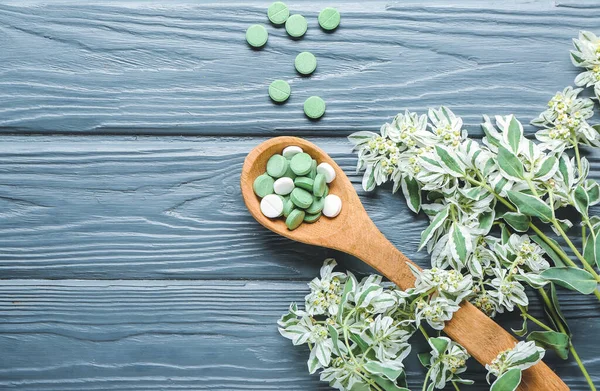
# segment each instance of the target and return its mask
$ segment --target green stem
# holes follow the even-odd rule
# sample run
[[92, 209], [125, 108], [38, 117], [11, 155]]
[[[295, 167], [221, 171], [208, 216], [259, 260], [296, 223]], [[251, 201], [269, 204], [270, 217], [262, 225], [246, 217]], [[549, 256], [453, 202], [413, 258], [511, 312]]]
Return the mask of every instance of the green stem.
[[452, 381], [451, 383], [452, 383], [456, 391], [460, 391], [460, 389], [456, 383]]
[[[545, 304], [549, 311], [552, 318], [561, 332], [568, 335], [567, 331], [563, 325], [560, 317], [556, 311], [550, 299], [544, 289], [540, 288], [538, 290]], [[579, 356], [576, 351], [571, 341], [569, 341], [569, 349], [572, 355], [589, 385], [591, 391], [597, 391], [597, 390], [591, 378]]]
[[431, 374], [432, 367], [430, 367], [430, 368], [426, 374], [426, 376], [423, 384], [422, 391], [426, 391], [427, 387], [427, 383]]
[[563, 238], [567, 244], [582, 264], [585, 270], [586, 270], [593, 275], [597, 282], [600, 282], [600, 276], [596, 272], [587, 262], [566, 234], [555, 218], [552, 222], [556, 229]]
[[534, 317], [528, 313], [527, 312], [523, 312], [523, 316], [524, 316], [538, 326], [547, 331], [555, 331], [555, 330], [545, 324], [538, 319]]
[[424, 337], [428, 340], [430, 338], [428, 334], [424, 328], [420, 324], [419, 328]]

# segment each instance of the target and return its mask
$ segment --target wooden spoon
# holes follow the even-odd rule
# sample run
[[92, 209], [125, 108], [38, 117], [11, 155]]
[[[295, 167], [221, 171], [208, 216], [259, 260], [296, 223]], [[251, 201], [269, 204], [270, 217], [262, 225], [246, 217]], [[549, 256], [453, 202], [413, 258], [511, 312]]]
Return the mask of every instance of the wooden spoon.
[[[352, 255], [360, 259], [384, 275], [403, 290], [414, 286], [415, 278], [406, 264], [411, 261], [391, 244], [377, 228], [367, 214], [351, 182], [332, 158], [313, 144], [303, 139], [294, 137], [276, 137], [262, 143], [249, 153], [245, 160], [241, 175], [241, 191], [247, 207], [254, 218], [265, 227], [278, 234], [299, 242], [335, 249]], [[254, 194], [252, 186], [255, 178], [265, 172], [267, 160], [273, 155], [282, 152], [283, 148], [290, 145], [297, 145], [319, 162], [327, 162], [334, 167], [337, 177], [330, 185], [330, 193], [338, 195], [342, 199], [343, 205], [341, 213], [334, 219], [323, 217], [313, 224], [303, 224], [293, 232], [288, 230], [283, 219], [269, 219], [260, 212], [260, 199]], [[500, 352], [514, 347], [516, 340], [505, 330], [471, 304], [465, 302], [446, 325], [444, 332], [467, 349], [470, 354], [483, 365], [490, 363]], [[541, 362], [524, 372], [519, 391], [561, 391], [570, 389], [545, 363]]]

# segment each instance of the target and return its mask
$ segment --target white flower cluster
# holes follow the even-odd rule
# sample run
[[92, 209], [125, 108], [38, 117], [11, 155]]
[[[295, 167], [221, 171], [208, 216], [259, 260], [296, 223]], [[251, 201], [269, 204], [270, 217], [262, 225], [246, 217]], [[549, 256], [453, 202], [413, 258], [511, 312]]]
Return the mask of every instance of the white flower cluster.
[[543, 128], [536, 133], [536, 138], [543, 143], [540, 146], [544, 149], [559, 151], [573, 147], [578, 143], [596, 146], [600, 146], [600, 137], [598, 133], [587, 121], [593, 114], [594, 102], [590, 99], [577, 97], [583, 89], [574, 89], [571, 87], [566, 87], [563, 92], [558, 92], [548, 103], [548, 109], [541, 113], [538, 118], [534, 119], [531, 123], [536, 126]]
[[429, 376], [435, 388], [442, 389], [446, 386], [447, 382], [452, 382], [466, 384], [473, 384], [473, 381], [469, 380], [461, 379], [458, 375], [467, 370], [466, 362], [470, 357], [466, 350], [461, 346], [448, 338], [444, 337], [438, 337], [436, 338], [431, 338], [427, 341], [432, 349], [429, 355], [420, 358], [424, 365], [429, 368]]
[[[442, 329], [445, 321], [450, 320], [454, 312], [458, 310], [458, 303], [471, 292], [471, 279], [453, 271], [437, 270], [413, 271], [417, 277], [417, 287], [404, 292], [389, 284], [383, 283], [381, 276], [371, 275], [358, 282], [352, 273], [333, 272], [336, 262], [330, 258], [324, 262], [320, 276], [309, 283], [311, 291], [305, 298], [305, 310], [300, 310], [296, 304], [291, 305], [288, 312], [278, 322], [280, 333], [295, 345], [308, 344], [311, 351], [307, 364], [311, 374], [321, 369], [320, 378], [339, 390], [366, 389], [374, 383], [383, 387], [390, 382], [406, 388], [403, 361], [410, 352], [412, 346], [407, 342], [416, 330], [420, 320], [424, 319], [436, 329]], [[432, 352], [432, 363], [436, 388], [443, 388], [447, 381], [464, 381], [456, 376], [465, 371], [465, 360], [469, 357], [463, 347], [442, 337], [446, 342], [443, 349], [436, 353]]]
[[490, 364], [485, 366], [488, 371], [487, 378], [489, 384], [491, 375], [498, 377], [512, 369], [524, 370], [536, 364], [541, 361], [545, 354], [545, 350], [543, 348], [536, 346], [534, 341], [527, 342], [523, 341], [516, 343], [515, 347], [500, 353]]
[[594, 87], [596, 97], [600, 100], [600, 38], [588, 31], [581, 31], [578, 39], [573, 40], [575, 50], [571, 50], [571, 59], [574, 65], [585, 69], [585, 71], [579, 74], [574, 81], [577, 86]]

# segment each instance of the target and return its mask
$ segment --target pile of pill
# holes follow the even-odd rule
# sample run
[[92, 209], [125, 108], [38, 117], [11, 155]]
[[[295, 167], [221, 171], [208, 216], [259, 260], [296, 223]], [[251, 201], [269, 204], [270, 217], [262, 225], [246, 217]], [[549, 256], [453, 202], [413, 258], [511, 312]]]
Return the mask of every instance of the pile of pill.
[[303, 222], [314, 223], [323, 215], [330, 218], [334, 218], [341, 212], [342, 202], [338, 195], [330, 194], [328, 185], [337, 177], [334, 168], [326, 162], [319, 163], [297, 146], [289, 146], [283, 149], [282, 153], [271, 156], [267, 163], [266, 172], [257, 177], [253, 184], [253, 189], [256, 195], [261, 198], [260, 207], [262, 214], [269, 218], [277, 218], [283, 216], [288, 229], [293, 230], [299, 227]]
[[[269, 6], [267, 10], [267, 16], [270, 22], [274, 25], [284, 25], [288, 35], [294, 39], [299, 39], [307, 32], [308, 24], [305, 17], [299, 14], [290, 15], [290, 12], [286, 4], [280, 1], [276, 1]], [[301, 52], [295, 57], [294, 66], [297, 72], [303, 76], [309, 76], [317, 69], [317, 59], [311, 52]], [[341, 18], [338, 10], [331, 7], [326, 7], [318, 14], [318, 22], [322, 29], [326, 31], [333, 31], [339, 26]], [[261, 48], [267, 43], [268, 37], [268, 30], [262, 25], [256, 24], [249, 27], [246, 32], [246, 40], [250, 46], [257, 49]], [[273, 102], [280, 103], [287, 101], [291, 94], [291, 87], [285, 80], [277, 79], [272, 82], [268, 89], [268, 93]], [[304, 107], [305, 115], [311, 119], [320, 119], [325, 113], [326, 105], [324, 100], [317, 96], [311, 96], [305, 100]]]

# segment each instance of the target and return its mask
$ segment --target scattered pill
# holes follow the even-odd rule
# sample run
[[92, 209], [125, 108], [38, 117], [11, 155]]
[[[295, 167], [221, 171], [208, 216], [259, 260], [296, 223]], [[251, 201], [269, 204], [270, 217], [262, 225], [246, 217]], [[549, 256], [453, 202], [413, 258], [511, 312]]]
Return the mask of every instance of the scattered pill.
[[274, 178], [279, 178], [283, 176], [287, 170], [289, 164], [288, 160], [283, 157], [282, 155], [276, 154], [269, 159], [267, 163], [267, 174]]
[[265, 45], [268, 39], [268, 33], [265, 27], [261, 25], [256, 24], [249, 27], [246, 32], [246, 39], [248, 43], [255, 48], [259, 48]]
[[256, 195], [262, 198], [274, 192], [274, 179], [267, 174], [263, 174], [258, 176], [253, 183], [253, 189]]
[[323, 174], [325, 176], [326, 180], [327, 183], [331, 183], [336, 177], [336, 173], [335, 170], [329, 163], [323, 162], [317, 166], [317, 173]]
[[317, 96], [310, 96], [304, 103], [304, 111], [307, 116], [312, 119], [318, 119], [324, 115], [326, 109], [326, 105], [323, 99]]
[[302, 148], [298, 146], [289, 146], [285, 148], [284, 149], [282, 153], [282, 154], [285, 158], [290, 159], [297, 154], [303, 152]]
[[294, 181], [294, 180], [288, 177], [281, 177], [275, 181], [273, 186], [274, 190], [275, 193], [279, 195], [287, 195], [291, 193], [295, 186]]
[[294, 64], [296, 69], [300, 74], [305, 75], [309, 75], [314, 72], [317, 66], [317, 59], [312, 53], [308, 52], [301, 52], [296, 56]]
[[317, 221], [321, 217], [321, 213], [311, 214], [306, 213], [304, 217], [303, 221], [307, 223], [313, 223]]
[[314, 180], [308, 177], [304, 176], [302, 177], [296, 177], [294, 180], [294, 184], [295, 186], [303, 189], [308, 191], [309, 192], [313, 192], [313, 186]]
[[298, 228], [303, 221], [305, 216], [305, 212], [299, 209], [294, 209], [288, 216], [286, 219], [285, 223], [289, 230], [293, 230], [297, 228]]
[[312, 204], [313, 200], [312, 194], [301, 188], [297, 187], [293, 189], [290, 195], [290, 198], [295, 205], [300, 208], [304, 209], [308, 208]]
[[310, 207], [306, 209], [306, 213], [309, 214], [315, 214], [319, 213], [323, 210], [324, 204], [324, 197], [320, 197], [322, 198], [315, 198], [312, 203]]
[[331, 7], [327, 7], [322, 10], [319, 14], [318, 19], [319, 24], [323, 29], [328, 31], [336, 29], [339, 26], [341, 18], [339, 11], [336, 9]]
[[268, 218], [276, 218], [282, 215], [283, 211], [283, 201], [278, 195], [274, 194], [267, 195], [261, 200], [260, 205], [261, 212]]
[[305, 18], [302, 15], [296, 14], [290, 16], [285, 23], [286, 32], [292, 37], [297, 38], [302, 36], [306, 33], [307, 29], [307, 23]]
[[282, 80], [274, 80], [269, 86], [268, 93], [270, 98], [274, 101], [279, 103], [284, 102], [290, 97], [291, 93], [291, 89], [289, 85], [286, 81]]
[[312, 164], [313, 158], [308, 154], [303, 152], [297, 154], [293, 156], [289, 163], [293, 172], [299, 176], [304, 176], [310, 172]]
[[312, 190], [315, 197], [322, 197], [324, 194], [326, 186], [326, 180], [325, 175], [318, 173], [315, 178], [314, 181], [313, 188]]
[[283, 212], [283, 216], [287, 218], [288, 216], [295, 207], [294, 203], [290, 200], [292, 199], [288, 199], [284, 204]]
[[269, 5], [267, 14], [269, 19], [273, 24], [278, 25], [285, 23], [289, 16], [289, 10], [287, 6], [283, 2], [277, 1]]
[[336, 195], [331, 194], [326, 196], [324, 202], [324, 206], [322, 212], [326, 217], [332, 218], [338, 216], [341, 211], [342, 206], [342, 202], [340, 198]]

